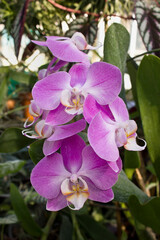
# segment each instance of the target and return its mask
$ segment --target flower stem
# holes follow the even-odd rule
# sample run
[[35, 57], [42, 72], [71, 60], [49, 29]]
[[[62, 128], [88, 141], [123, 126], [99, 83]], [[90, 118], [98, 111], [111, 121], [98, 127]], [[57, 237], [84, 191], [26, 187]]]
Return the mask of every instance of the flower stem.
[[[73, 238], [71, 239], [76, 240], [84, 240], [84, 239], [80, 231], [78, 223], [76, 217], [75, 213], [72, 209], [71, 214], [73, 226]], [[77, 239], [76, 237], [77, 234]]]
[[48, 238], [48, 236], [49, 234], [54, 221], [57, 215], [57, 212], [52, 212], [45, 227], [44, 226], [43, 232], [44, 232], [41, 238], [41, 240], [47, 240]]

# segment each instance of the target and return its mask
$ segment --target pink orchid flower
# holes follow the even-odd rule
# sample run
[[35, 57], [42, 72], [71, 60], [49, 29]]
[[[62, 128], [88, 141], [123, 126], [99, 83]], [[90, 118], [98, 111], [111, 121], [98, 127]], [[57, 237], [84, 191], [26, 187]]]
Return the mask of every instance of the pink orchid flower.
[[[63, 141], [61, 148], [61, 154], [55, 153], [49, 156], [45, 157], [36, 165], [32, 171], [31, 176], [31, 182], [36, 191], [42, 196], [48, 199], [46, 208], [50, 211], [57, 211], [67, 206], [75, 210], [78, 210], [83, 207], [84, 203], [88, 199], [105, 203], [112, 200], [114, 196], [111, 187], [114, 185], [118, 178], [118, 174], [113, 171], [109, 166], [106, 161], [98, 157], [90, 146], [86, 146], [84, 141], [77, 135], [76, 135]], [[119, 168], [121, 168], [121, 162], [119, 159]]]
[[67, 113], [73, 115], [73, 118], [77, 114], [81, 114], [85, 105], [85, 100], [88, 95], [92, 95], [99, 104], [103, 105], [108, 104], [115, 100], [119, 93], [121, 88], [121, 72], [117, 67], [107, 63], [103, 62], [97, 62], [87, 67], [85, 64], [76, 64], [70, 69], [69, 73], [63, 71], [54, 73], [37, 82], [34, 86], [32, 92], [33, 97], [39, 107], [45, 110], [53, 110], [57, 108], [61, 103], [63, 107]]
[[146, 146], [146, 142], [144, 140], [144, 146], [139, 146], [136, 142], [137, 133], [136, 135], [137, 127], [137, 123], [133, 120], [129, 120], [128, 112], [125, 104], [121, 98], [117, 97], [116, 100], [107, 106], [101, 106], [96, 102], [92, 96], [89, 96], [86, 101], [87, 101], [86, 107], [84, 110], [85, 119], [90, 123], [88, 130], [88, 137], [90, 144], [94, 150], [97, 154], [97, 155], [106, 160], [112, 162], [112, 165], [119, 157], [119, 152], [118, 147], [124, 146], [125, 149], [133, 151], [140, 151], [144, 150]]
[[46, 37], [47, 41], [44, 42], [40, 41], [31, 41], [38, 45], [43, 46], [45, 46], [49, 48], [53, 55], [61, 60], [69, 62], [84, 62], [88, 64], [89, 62], [88, 55], [81, 51], [82, 50], [91, 49], [95, 49], [98, 47], [100, 47], [100, 45], [96, 47], [93, 47], [88, 44], [83, 34], [79, 32], [75, 32], [71, 38], [67, 37], [52, 36], [48, 36]]

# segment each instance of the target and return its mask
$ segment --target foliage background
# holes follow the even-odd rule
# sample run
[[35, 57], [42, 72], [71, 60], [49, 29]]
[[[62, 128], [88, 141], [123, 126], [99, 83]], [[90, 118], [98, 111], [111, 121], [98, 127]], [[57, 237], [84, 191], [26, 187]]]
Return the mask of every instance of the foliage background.
[[[159, 144], [160, 122], [160, 62], [159, 58], [160, 52], [160, 2], [156, 0], [152, 1], [110, 0], [57, 1], [49, 0], [22, 0], [14, 0], [10, 1], [2, 0], [0, 4], [0, 20], [3, 27], [2, 35], [7, 33], [8, 39], [12, 36], [17, 60], [17, 65], [11, 64], [8, 58], [8, 66], [0, 66], [0, 129], [1, 133], [0, 138], [0, 223], [1, 239], [42, 239], [55, 239], [66, 240], [75, 239], [82, 240], [87, 239], [91, 240], [118, 239], [124, 240], [129, 239], [138, 239], [143, 240], [160, 238], [160, 205], [159, 190], [160, 168], [160, 148]], [[25, 138], [21, 133], [24, 121], [28, 116], [28, 107], [31, 97], [30, 91], [37, 80], [37, 72], [30, 71], [30, 65], [26, 60], [35, 53], [37, 48], [46, 55], [46, 64], [51, 60], [51, 53], [45, 49], [35, 46], [30, 40], [36, 39], [43, 40], [46, 35], [64, 35], [63, 28], [64, 21], [69, 30], [64, 34], [70, 36], [76, 31], [80, 31], [86, 36], [89, 43], [93, 44], [97, 37], [98, 23], [103, 17], [106, 31], [104, 45], [104, 58], [98, 57], [102, 60], [113, 64], [119, 67], [123, 75], [128, 72], [133, 87], [126, 92], [123, 85], [121, 96], [127, 104], [131, 118], [135, 120], [139, 127], [138, 135], [146, 139], [148, 146], [146, 150], [141, 153], [131, 152], [121, 150], [121, 156], [123, 160], [123, 169], [114, 188], [115, 199], [108, 204], [104, 204], [88, 201], [81, 211], [72, 211], [64, 209], [57, 213], [50, 213], [45, 210], [45, 200], [34, 191], [30, 183], [30, 173], [35, 164], [44, 156], [40, 150], [44, 140], [36, 141]], [[133, 58], [127, 54], [130, 40], [129, 34], [123, 25], [115, 23], [108, 27], [108, 21], [111, 16], [119, 16], [124, 24], [133, 19], [137, 21], [139, 31], [146, 48], [146, 52]], [[20, 47], [22, 43], [22, 35], [27, 37], [28, 43], [20, 54]], [[87, 134], [83, 133], [82, 138], [86, 139]], [[5, 58], [1, 52], [1, 59]], [[99, 55], [95, 51], [94, 56]], [[31, 144], [29, 149], [26, 147]]]

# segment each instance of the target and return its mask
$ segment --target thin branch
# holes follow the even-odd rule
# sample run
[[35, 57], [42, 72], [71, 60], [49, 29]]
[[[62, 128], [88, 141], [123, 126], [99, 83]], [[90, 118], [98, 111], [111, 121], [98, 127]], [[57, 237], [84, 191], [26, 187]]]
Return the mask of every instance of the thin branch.
[[131, 16], [126, 17], [122, 16], [119, 16], [115, 14], [108, 15], [108, 14], [95, 13], [86, 11], [77, 10], [70, 8], [64, 6], [57, 3], [53, 0], [48, 0], [48, 2], [49, 2], [57, 8], [58, 8], [65, 11], [78, 14], [82, 14], [82, 15], [86, 14], [99, 18], [102, 16], [105, 18], [108, 17], [114, 16], [122, 18], [123, 19], [134, 20], [136, 19]]
[[159, 52], [160, 50], [160, 48], [156, 48], [158, 49], [153, 49], [149, 51], [147, 51], [141, 54], [137, 55], [132, 58], [127, 59], [127, 62], [130, 61], [134, 60], [136, 58], [143, 56], [143, 55], [155, 52]]

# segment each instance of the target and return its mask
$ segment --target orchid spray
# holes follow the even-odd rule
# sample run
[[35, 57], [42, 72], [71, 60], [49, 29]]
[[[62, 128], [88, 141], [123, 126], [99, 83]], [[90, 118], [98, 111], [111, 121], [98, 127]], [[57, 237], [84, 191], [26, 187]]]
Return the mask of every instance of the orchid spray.
[[[52, 211], [57, 211], [67, 206], [74, 210], [78, 210], [82, 208], [87, 199], [106, 203], [114, 198], [112, 187], [118, 179], [118, 175], [122, 168], [122, 163], [118, 148], [124, 146], [127, 150], [136, 151], [140, 151], [144, 149], [147, 143], [142, 147], [136, 144], [137, 130], [137, 123], [133, 120], [129, 120], [129, 115], [125, 104], [122, 99], [118, 96], [121, 89], [122, 79], [120, 70], [115, 66], [105, 62], [96, 62], [91, 65], [88, 56], [83, 50], [96, 48], [89, 45], [82, 33], [76, 32], [71, 38], [54, 36], [49, 36], [45, 42], [33, 41], [36, 44], [47, 47], [54, 56], [47, 69], [42, 69], [38, 74], [38, 80], [34, 86], [32, 92], [33, 99], [30, 105], [29, 110], [34, 119], [32, 123], [25, 122], [24, 127], [23, 134], [28, 137], [38, 139], [44, 139], [43, 150], [45, 157], [39, 161], [32, 171], [31, 176], [31, 182], [34, 188], [39, 194], [47, 199], [47, 210]], [[86, 129], [86, 125], [88, 126], [87, 133], [89, 144], [88, 146], [78, 134]], [[60, 69], [69, 62], [75, 63], [67, 72]]]

